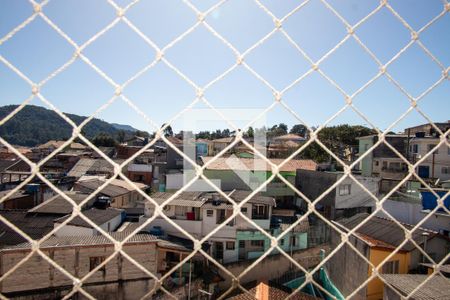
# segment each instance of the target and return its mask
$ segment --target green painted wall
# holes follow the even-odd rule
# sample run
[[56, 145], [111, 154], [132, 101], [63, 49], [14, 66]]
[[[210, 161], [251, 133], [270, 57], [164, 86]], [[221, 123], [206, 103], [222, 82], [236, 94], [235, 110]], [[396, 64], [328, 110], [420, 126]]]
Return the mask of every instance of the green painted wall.
[[[283, 236], [284, 241], [283, 245], [279, 241], [280, 248], [281, 248], [288, 253], [292, 250], [293, 251], [307, 248], [307, 232], [289, 232]], [[270, 247], [271, 243], [268, 237], [262, 233], [258, 231], [252, 231], [238, 230], [236, 236], [236, 243], [239, 253], [239, 242], [241, 241], [264, 240], [264, 252], [268, 250]], [[255, 252], [253, 253], [249, 253], [249, 259], [259, 257], [263, 252]], [[275, 238], [280, 235], [281, 231], [280, 229], [273, 229], [271, 233]], [[292, 236], [296, 236], [296, 245], [292, 247], [290, 245], [290, 241]], [[273, 254], [278, 253], [278, 251], [274, 249]]]

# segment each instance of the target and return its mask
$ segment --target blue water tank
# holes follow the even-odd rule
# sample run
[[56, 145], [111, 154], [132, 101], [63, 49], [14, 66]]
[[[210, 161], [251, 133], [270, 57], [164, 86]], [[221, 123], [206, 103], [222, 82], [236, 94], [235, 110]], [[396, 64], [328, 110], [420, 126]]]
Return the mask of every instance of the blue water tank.
[[[422, 201], [422, 205], [424, 210], [430, 210], [434, 209], [437, 205], [437, 199], [435, 195], [430, 191], [421, 191]], [[444, 206], [448, 209], [450, 209], [450, 196], [447, 196], [444, 200]], [[439, 191], [435, 190], [435, 193], [440, 197], [442, 197], [446, 195], [447, 191], [443, 190], [439, 190]], [[438, 211], [443, 211], [443, 209], [439, 207]]]

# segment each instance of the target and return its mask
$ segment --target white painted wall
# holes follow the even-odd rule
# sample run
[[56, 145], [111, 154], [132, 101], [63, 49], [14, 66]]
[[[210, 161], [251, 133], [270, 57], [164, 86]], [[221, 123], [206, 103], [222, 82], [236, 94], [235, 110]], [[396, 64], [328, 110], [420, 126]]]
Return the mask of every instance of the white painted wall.
[[[449, 150], [446, 144], [442, 144], [438, 149], [438, 153], [434, 154], [434, 177], [439, 178], [444, 181], [450, 179], [450, 155]], [[418, 148], [417, 159], [424, 156], [429, 152], [428, 147], [429, 144], [436, 145], [441, 141], [437, 138], [413, 138], [410, 143], [411, 147], [414, 145], [418, 145], [419, 149]], [[433, 156], [431, 153], [419, 166], [429, 166], [430, 173], [430, 177], [432, 176]], [[447, 168], [449, 173], [443, 173], [441, 168]]]
[[[58, 237], [67, 236], [93, 236], [95, 235], [95, 231], [93, 228], [89, 228], [77, 226], [69, 225], [65, 225], [59, 229], [54, 235]], [[59, 223], [54, 223], [54, 228], [56, 228]]]
[[[99, 235], [98, 231], [93, 228], [89, 228], [80, 226], [75, 226], [67, 224], [58, 230], [55, 234], [55, 236], [90, 236]], [[108, 232], [108, 228], [110, 232], [117, 230], [116, 229], [120, 226], [122, 222], [121, 215], [119, 215], [107, 222], [103, 224], [99, 225], [99, 227]], [[54, 228], [55, 228], [61, 223], [54, 223]]]
[[166, 190], [177, 190], [182, 188], [183, 186], [183, 174], [181, 173], [176, 173], [172, 174], [166, 174]]
[[[427, 213], [423, 211], [421, 203], [415, 203], [403, 201], [392, 200], [388, 199], [383, 203], [383, 208], [395, 218], [401, 222], [410, 224], [415, 225], [426, 217]], [[437, 213], [430, 217], [429, 217], [427, 221], [421, 225], [421, 227], [437, 231], [444, 230], [450, 231], [450, 216], [443, 213]], [[387, 217], [386, 213], [378, 212], [376, 216]]]

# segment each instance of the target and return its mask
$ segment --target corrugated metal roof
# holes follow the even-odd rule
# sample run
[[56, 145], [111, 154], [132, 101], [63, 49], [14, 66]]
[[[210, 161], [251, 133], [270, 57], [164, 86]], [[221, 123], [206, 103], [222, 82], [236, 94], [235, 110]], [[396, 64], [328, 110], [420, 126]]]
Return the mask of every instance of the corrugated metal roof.
[[[38, 216], [34, 214], [30, 214], [25, 211], [18, 211], [7, 210], [3, 211], [0, 211], [0, 214], [10, 222], [16, 226], [32, 238], [34, 239], [38, 239], [42, 237], [53, 229], [53, 225], [54, 217], [50, 216]], [[3, 222], [0, 222], [0, 247], [6, 245], [12, 245], [20, 243], [27, 241], [22, 236]]]
[[[450, 299], [450, 280], [442, 276], [436, 275], [425, 283], [418, 291], [414, 293], [410, 299], [420, 300], [431, 299], [438, 299], [442, 300], [446, 299]], [[413, 290], [427, 278], [429, 277], [429, 275], [409, 274], [382, 274], [381, 276], [398, 291], [405, 296], [409, 295]]]
[[88, 171], [92, 166], [95, 162], [95, 159], [83, 158], [81, 158], [72, 168], [68, 173], [67, 175], [71, 177], [80, 177], [88, 172]]
[[[70, 203], [60, 195], [58, 194], [29, 210], [29, 212], [33, 213], [52, 214], [68, 214], [72, 213], [73, 207], [71, 203]], [[89, 196], [89, 194], [82, 193], [78, 192], [65, 192], [66, 195], [73, 200], [77, 204], [81, 203], [85, 198]], [[95, 201], [95, 197], [89, 200], [87, 206], [91, 205]]]
[[[373, 216], [356, 231], [359, 237], [374, 246], [393, 247], [397, 247], [402, 243], [405, 238], [404, 230], [391, 220], [390, 219]], [[338, 223], [348, 229], [352, 229], [370, 216], [366, 213], [361, 213], [349, 218], [340, 220]], [[419, 228], [412, 233], [412, 237], [419, 245], [423, 243], [424, 239], [423, 233], [428, 233], [430, 238], [436, 234], [434, 231]], [[405, 251], [411, 251], [416, 248], [411, 242], [407, 242], [401, 249]], [[412, 225], [402, 223], [408, 230], [413, 229]]]
[[[113, 208], [101, 209], [93, 208], [82, 212], [83, 214], [97, 225], [102, 225], [106, 223], [116, 217], [122, 214], [123, 210]], [[66, 224], [68, 225], [77, 226], [91, 228], [92, 226], [79, 216], [77, 216]], [[68, 219], [71, 216], [69, 215], [62, 217], [55, 220], [55, 223], [61, 223]]]
[[[443, 272], [448, 273], [450, 274], [450, 264], [444, 264], [442, 265], [437, 269]], [[422, 263], [424, 264], [420, 264], [429, 268], [433, 268], [434, 270], [435, 266], [432, 264], [426, 263]]]
[[[206, 198], [202, 200], [202, 195], [206, 194], [203, 192], [183, 192], [171, 201], [168, 205], [187, 206], [197, 207], [201, 207], [206, 200]], [[162, 192], [158, 192], [150, 196], [159, 204], [161, 204], [175, 194], [176, 193]]]

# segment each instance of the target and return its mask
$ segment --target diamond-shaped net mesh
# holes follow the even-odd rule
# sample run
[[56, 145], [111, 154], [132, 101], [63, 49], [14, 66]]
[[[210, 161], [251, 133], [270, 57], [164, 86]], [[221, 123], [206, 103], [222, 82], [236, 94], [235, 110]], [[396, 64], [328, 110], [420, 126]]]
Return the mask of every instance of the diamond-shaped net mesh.
[[[333, 48], [317, 60], [312, 59], [282, 26], [286, 21], [304, 8], [309, 1], [302, 2], [283, 17], [278, 19], [273, 12], [259, 0], [254, 0], [258, 8], [273, 20], [273, 29], [249, 48], [241, 52], [209, 23], [205, 18], [228, 1], [221, 0], [204, 12], [188, 0], [181, 1], [179, 5], [185, 5], [197, 15], [197, 22], [161, 49], [127, 17], [127, 11], [141, 1], [135, 0], [122, 8], [113, 0], [106, 1], [116, 12], [116, 18], [81, 45], [76, 42], [46, 15], [46, 8], [51, 0], [38, 1], [29, 0], [34, 12], [19, 25], [0, 39], [0, 46], [9, 40], [39, 17], [73, 47], [74, 53], [71, 58], [40, 82], [33, 81], [7, 59], [0, 55], [0, 61], [28, 84], [32, 90], [30, 96], [12, 112], [0, 121], [0, 127], [12, 118], [36, 97], [46, 104], [73, 128], [71, 138], [38, 163], [32, 162], [2, 137], [0, 141], [12, 152], [29, 165], [32, 174], [2, 198], [3, 202], [30, 182], [33, 177], [37, 177], [73, 205], [73, 214], [41, 239], [35, 240], [20, 229], [6, 218], [0, 215], [0, 220], [25, 238], [31, 245], [31, 251], [0, 277], [0, 282], [6, 279], [34, 255], [38, 255], [73, 283], [73, 289], [63, 297], [67, 299], [78, 293], [90, 299], [95, 298], [83, 288], [88, 278], [120, 254], [131, 262], [138, 269], [154, 280], [156, 284], [146, 292], [143, 298], [150, 297], [158, 292], [167, 297], [176, 298], [164, 285], [166, 278], [197, 254], [203, 255], [224, 274], [231, 278], [232, 285], [221, 294], [219, 298], [225, 298], [236, 288], [250, 294], [239, 281], [275, 250], [305, 275], [305, 281], [291, 293], [290, 298], [307, 285], [312, 284], [324, 294], [332, 298], [336, 298], [318, 283], [313, 275], [326, 265], [328, 260], [344, 246], [351, 248], [372, 270], [362, 284], [345, 298], [352, 298], [372, 280], [377, 277], [386, 285], [391, 286], [380, 274], [384, 264], [396, 255], [406, 243], [412, 243], [434, 266], [434, 271], [427, 279], [416, 286], [405, 298], [412, 296], [435, 275], [440, 273], [440, 267], [448, 259], [450, 254], [440, 261], [435, 261], [412, 239], [412, 234], [440, 208], [449, 213], [442, 200], [450, 194], [439, 196], [416, 172], [417, 167], [432, 154], [432, 150], [413, 164], [388, 142], [385, 135], [411, 112], [415, 111], [426, 119], [440, 135], [440, 140], [435, 149], [442, 146], [450, 147], [448, 136], [450, 131], [442, 132], [418, 106], [418, 102], [448, 78], [448, 69], [422, 42], [419, 36], [450, 12], [450, 4], [444, 0], [442, 4], [442, 11], [416, 32], [408, 23], [390, 4], [388, 0], [383, 0], [366, 16], [353, 25], [325, 0], [320, 3], [339, 20], [348, 33]], [[209, 88], [225, 78], [237, 67], [242, 67], [271, 90], [274, 102], [263, 111], [267, 113], [278, 107], [289, 113], [298, 121], [306, 126], [310, 139], [280, 164], [276, 165], [245, 139], [238, 127], [229, 120], [206, 98], [205, 93]], [[383, 208], [383, 203], [411, 178], [418, 181], [438, 199], [438, 205], [415, 226], [407, 227], [392, 217], [392, 221], [405, 232], [404, 241], [376, 266], [361, 253], [349, 239], [373, 216], [381, 211], [390, 216]], [[113, 103], [122, 100], [156, 130], [154, 139], [127, 160], [119, 164], [106, 155], [82, 134], [83, 127]], [[98, 187], [96, 191], [80, 203], [74, 201], [41, 173], [43, 165], [77, 138], [94, 150], [101, 157], [114, 167], [114, 175]], [[82, 61], [110, 84], [115, 94], [88, 118], [78, 125], [53, 105], [41, 91], [46, 83], [66, 70], [76, 61]], [[220, 116], [236, 133], [236, 140], [201, 167], [180, 150], [164, 135], [164, 131], [187, 110], [193, 107], [198, 103], [204, 104]], [[80, 208], [116, 178], [122, 179], [132, 186], [150, 203], [154, 205], [154, 214], [125, 238], [118, 241], [84, 214]], [[161, 139], [191, 165], [196, 173], [195, 177], [163, 203], [158, 203], [138, 187], [121, 172], [124, 167]], [[59, 229], [78, 216], [111, 241], [114, 246], [113, 253], [83, 277], [79, 278], [58, 264], [46, 253], [40, 249], [42, 243]], [[159, 64], [165, 65], [194, 90], [197, 96], [188, 106], [160, 128], [125, 93], [125, 88], [147, 71]], [[89, 59], [83, 50], [120, 23], [124, 24], [135, 33], [157, 53], [152, 62], [121, 84], [115, 81]], [[193, 251], [185, 257], [161, 278], [146, 269], [123, 249], [124, 244], [158, 217], [162, 218], [193, 242]], [[234, 213], [200, 240], [164, 214], [163, 207], [189, 188], [198, 179], [202, 179], [208, 183], [224, 198], [232, 204]], [[185, 74], [165, 56], [166, 52], [188, 36], [198, 27], [203, 27], [235, 55], [236, 63], [205, 85], [199, 85]], [[272, 175], [243, 201], [237, 203], [213, 183], [203, 172], [216, 159], [234, 147], [239, 142], [252, 150], [272, 168]], [[251, 219], [241, 212], [241, 207], [250, 199], [276, 178], [286, 185], [307, 202], [308, 212], [277, 237], [268, 233]], [[232, 273], [202, 248], [203, 244], [238, 216], [246, 221], [270, 241], [270, 247], [238, 275]], [[343, 175], [320, 196], [311, 200], [280, 174], [280, 169], [313, 143], [317, 143], [338, 163], [343, 166]], [[307, 71], [281, 90], [277, 89], [246, 61], [247, 56], [277, 33], [281, 34], [311, 66]], [[285, 94], [313, 73], [318, 74], [342, 95], [345, 105], [317, 129], [310, 128], [282, 98]], [[377, 131], [378, 141], [355, 161], [348, 165], [319, 139], [319, 132], [347, 109], [351, 110]], [[280, 242], [288, 232], [305, 220], [311, 215], [315, 215], [323, 224], [340, 235], [339, 244], [329, 252], [326, 257], [311, 269], [306, 268], [279, 246]], [[347, 232], [316, 211], [316, 204], [346, 179], [352, 179], [376, 204], [376, 208], [369, 217]], [[378, 66], [378, 73], [352, 94], [347, 93], [336, 81], [321, 68], [321, 64], [347, 41], [353, 39]], [[394, 188], [380, 199], [375, 195], [352, 174], [352, 169], [360, 163], [370, 152], [383, 143], [402, 159], [408, 169], [408, 175], [398, 182]], [[379, 130], [364, 113], [354, 106], [353, 99], [367, 89], [380, 77], [385, 77], [409, 102], [409, 108], [383, 132]], [[358, 29], [381, 10], [388, 10], [411, 34], [411, 40], [387, 62], [383, 63], [358, 36]], [[414, 45], [420, 47], [429, 59], [439, 67], [442, 73], [441, 77], [417, 97], [412, 96], [389, 72], [389, 67], [402, 56], [405, 51]]]

